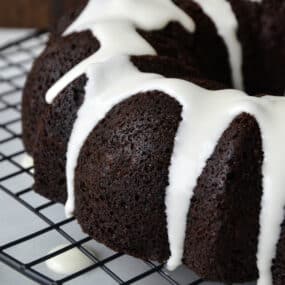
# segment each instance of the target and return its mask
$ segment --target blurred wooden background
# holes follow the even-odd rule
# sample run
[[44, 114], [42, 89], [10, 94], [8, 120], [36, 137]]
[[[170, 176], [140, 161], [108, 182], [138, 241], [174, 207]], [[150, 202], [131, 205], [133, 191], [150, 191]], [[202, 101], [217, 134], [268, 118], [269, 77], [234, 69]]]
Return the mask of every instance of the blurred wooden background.
[[81, 0], [0, 0], [0, 27], [25, 27], [48, 28], [63, 14], [65, 10], [77, 4]]

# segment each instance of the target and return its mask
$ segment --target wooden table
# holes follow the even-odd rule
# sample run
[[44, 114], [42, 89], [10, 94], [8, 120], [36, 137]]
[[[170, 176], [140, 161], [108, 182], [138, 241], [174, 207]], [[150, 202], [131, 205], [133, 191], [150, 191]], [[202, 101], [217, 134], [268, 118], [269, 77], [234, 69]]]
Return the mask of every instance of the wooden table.
[[0, 0], [0, 27], [26, 27], [47, 28], [63, 14], [65, 10], [70, 8], [78, 3], [82, 0]]

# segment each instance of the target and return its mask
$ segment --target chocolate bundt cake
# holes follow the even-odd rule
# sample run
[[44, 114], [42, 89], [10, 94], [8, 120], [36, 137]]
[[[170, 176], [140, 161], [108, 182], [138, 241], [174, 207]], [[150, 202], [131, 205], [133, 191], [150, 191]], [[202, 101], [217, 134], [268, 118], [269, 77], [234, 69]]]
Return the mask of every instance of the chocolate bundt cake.
[[285, 161], [285, 131], [283, 126], [285, 119], [285, 108], [283, 68], [285, 64], [285, 2], [277, 0], [90, 0], [80, 2], [77, 8], [62, 19], [52, 35], [44, 52], [35, 62], [26, 84], [23, 99], [23, 138], [27, 151], [33, 156], [35, 164], [35, 191], [54, 201], [65, 203], [68, 216], [74, 214], [83, 230], [95, 239], [115, 250], [141, 258], [166, 262], [170, 271], [183, 263], [205, 279], [226, 282], [243, 282], [258, 279], [258, 285], [285, 285], [285, 226], [284, 217], [285, 195], [285, 177], [281, 168]]

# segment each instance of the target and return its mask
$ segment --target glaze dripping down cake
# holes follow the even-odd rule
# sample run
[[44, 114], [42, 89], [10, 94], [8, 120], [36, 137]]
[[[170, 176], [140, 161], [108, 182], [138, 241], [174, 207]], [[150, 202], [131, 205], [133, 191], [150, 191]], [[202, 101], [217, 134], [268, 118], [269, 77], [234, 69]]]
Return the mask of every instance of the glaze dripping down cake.
[[23, 99], [23, 137], [27, 151], [33, 156], [35, 165], [35, 191], [54, 201], [64, 203], [68, 215], [75, 215], [83, 230], [95, 239], [115, 250], [141, 258], [166, 262], [170, 271], [183, 263], [205, 279], [226, 282], [243, 282], [258, 279], [258, 285], [285, 284], [285, 229], [284, 225], [285, 183], [282, 167], [285, 162], [285, 131], [283, 125], [285, 121], [284, 75], [285, 57], [285, 2], [276, 0], [90, 0], [79, 2], [77, 9], [64, 17], [51, 37], [44, 52], [35, 62], [26, 84]]

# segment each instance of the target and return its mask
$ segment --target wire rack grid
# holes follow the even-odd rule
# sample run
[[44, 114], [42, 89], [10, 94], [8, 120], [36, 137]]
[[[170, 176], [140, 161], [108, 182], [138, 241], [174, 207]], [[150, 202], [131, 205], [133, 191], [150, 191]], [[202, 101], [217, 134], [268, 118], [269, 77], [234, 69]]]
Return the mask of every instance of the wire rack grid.
[[[66, 219], [63, 215], [63, 210], [62, 206], [44, 199], [32, 191], [33, 177], [33, 166], [23, 163], [25, 152], [21, 140], [21, 92], [28, 72], [33, 61], [44, 48], [48, 35], [42, 32], [38, 32], [0, 48], [0, 214], [0, 261], [7, 266], [20, 273], [20, 278], [28, 277], [28, 284], [76, 284], [101, 284], [105, 285], [120, 284], [135, 284], [148, 285], [173, 284], [177, 285], [214, 284], [214, 283], [205, 282], [183, 267], [173, 273], [168, 272], [162, 265], [149, 261], [143, 261], [112, 251], [83, 234], [73, 218]], [[91, 261], [89, 266], [69, 275], [62, 275], [52, 272], [46, 265], [46, 261], [73, 248], [77, 248]], [[51, 253], [52, 248], [60, 244], [64, 245]], [[4, 282], [0, 277], [0, 284]]]

